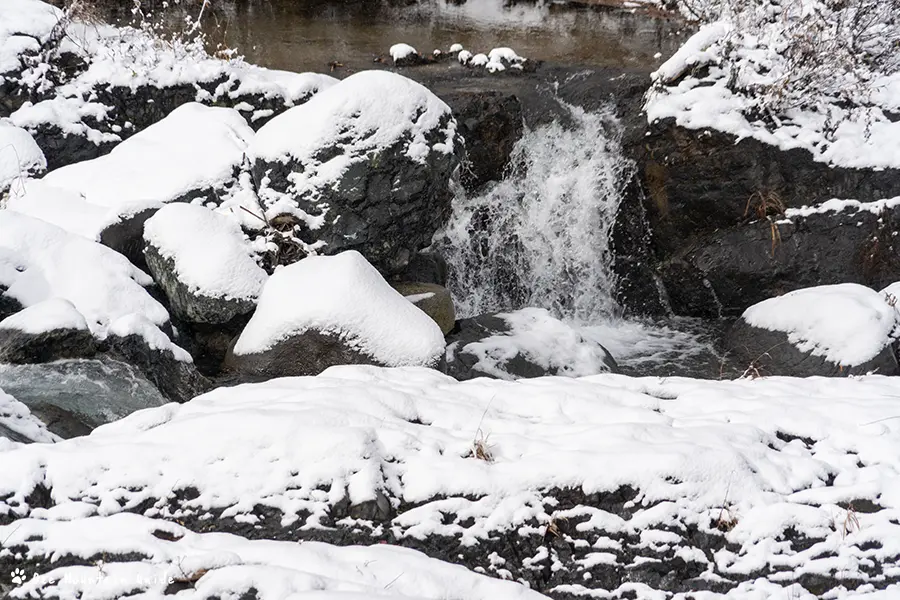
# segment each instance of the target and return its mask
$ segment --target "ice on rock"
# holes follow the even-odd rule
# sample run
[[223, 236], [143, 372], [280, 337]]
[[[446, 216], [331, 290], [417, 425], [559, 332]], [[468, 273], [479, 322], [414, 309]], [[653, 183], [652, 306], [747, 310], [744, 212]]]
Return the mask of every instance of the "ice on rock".
[[897, 313], [883, 294], [858, 284], [846, 283], [801, 289], [752, 305], [741, 316], [750, 326], [787, 333], [789, 341], [803, 351], [840, 365], [851, 366], [863, 364], [878, 355], [892, 340], [892, 334], [897, 324]]
[[355, 251], [347, 251], [335, 256], [312, 256], [276, 271], [265, 284], [255, 313], [235, 344], [234, 352], [237, 356], [263, 353], [289, 337], [309, 331], [316, 331], [337, 336], [357, 350], [386, 366], [433, 365], [444, 351], [444, 339], [439, 325], [390, 286], [362, 255]]
[[237, 111], [228, 108], [208, 107], [190, 102], [174, 110], [169, 116], [118, 145], [106, 156], [56, 169], [38, 181], [28, 182], [20, 192], [13, 194], [9, 201], [10, 208], [50, 222], [75, 233], [97, 240], [105, 228], [142, 211], [159, 207], [174, 200], [188, 199], [192, 193], [202, 196], [232, 180], [235, 168], [241, 164], [253, 131]]

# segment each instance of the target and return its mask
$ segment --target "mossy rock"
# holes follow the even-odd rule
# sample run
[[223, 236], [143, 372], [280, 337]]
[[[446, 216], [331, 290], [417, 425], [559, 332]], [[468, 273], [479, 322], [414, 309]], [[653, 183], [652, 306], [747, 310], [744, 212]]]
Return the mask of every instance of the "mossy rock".
[[403, 283], [391, 283], [394, 288], [432, 318], [440, 327], [445, 336], [454, 328], [456, 318], [454, 305], [449, 290], [439, 285], [427, 283]]

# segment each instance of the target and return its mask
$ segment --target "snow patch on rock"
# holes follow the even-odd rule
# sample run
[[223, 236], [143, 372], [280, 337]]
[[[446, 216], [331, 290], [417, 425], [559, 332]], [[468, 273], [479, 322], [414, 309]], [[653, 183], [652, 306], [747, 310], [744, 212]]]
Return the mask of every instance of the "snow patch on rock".
[[824, 357], [829, 361], [840, 365], [851, 366], [862, 364], [878, 355], [892, 340], [892, 334], [897, 324], [897, 313], [882, 294], [862, 285], [847, 283], [800, 289], [775, 298], [771, 298], [750, 307], [742, 315], [743, 320], [754, 327], [787, 333], [789, 341], [802, 351]]
[[63, 298], [52, 298], [32, 305], [0, 321], [0, 329], [12, 329], [31, 334], [38, 334], [59, 329], [70, 329], [86, 331], [89, 329], [84, 317], [71, 302]]
[[33, 442], [45, 442], [49, 443], [59, 441], [61, 438], [47, 430], [46, 426], [30, 412], [27, 406], [18, 401], [12, 396], [0, 389], [0, 453], [17, 446], [3, 436], [4, 429]]
[[335, 256], [312, 256], [276, 271], [265, 284], [256, 311], [233, 348], [236, 355], [247, 355], [265, 352], [290, 336], [313, 330], [337, 336], [355, 348], [387, 366], [432, 365], [443, 352], [444, 340], [441, 330], [433, 320], [394, 290], [370, 264], [357, 251], [347, 251]]
[[12, 186], [16, 180], [27, 178], [31, 174], [42, 171], [46, 168], [46, 160], [42, 152], [35, 142], [30, 133], [6, 120], [0, 120], [0, 195]]

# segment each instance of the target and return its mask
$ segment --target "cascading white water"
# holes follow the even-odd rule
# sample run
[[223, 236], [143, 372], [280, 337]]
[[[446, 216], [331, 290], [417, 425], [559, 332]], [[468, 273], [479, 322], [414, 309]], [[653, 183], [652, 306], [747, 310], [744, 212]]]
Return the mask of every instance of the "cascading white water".
[[600, 322], [615, 317], [619, 311], [615, 301], [610, 240], [623, 189], [632, 173], [633, 164], [621, 154], [618, 124], [611, 110], [591, 114], [577, 107], [566, 106], [572, 116], [570, 128], [555, 122], [527, 132], [515, 147], [509, 176], [483, 195], [470, 197], [458, 193], [449, 225], [437, 236], [435, 245], [447, 260], [451, 275], [451, 288], [461, 317], [531, 305], [548, 309], [558, 317], [584, 324]]
[[557, 317], [577, 326], [582, 336], [603, 344], [629, 372], [644, 374], [689, 374], [692, 361], [700, 369], [698, 373], [708, 373], [710, 361], [718, 362], [706, 331], [689, 320], [669, 319], [664, 323], [623, 318], [616, 302], [611, 239], [616, 215], [626, 186], [636, 167], [621, 152], [619, 125], [611, 110], [592, 113], [564, 104], [571, 114], [570, 127], [555, 122], [527, 132], [515, 146], [510, 171], [505, 179], [480, 196], [468, 196], [460, 190], [454, 200], [453, 214], [447, 226], [435, 238], [434, 248], [446, 258], [450, 272], [450, 285], [459, 317], [514, 310], [528, 306], [546, 308]]

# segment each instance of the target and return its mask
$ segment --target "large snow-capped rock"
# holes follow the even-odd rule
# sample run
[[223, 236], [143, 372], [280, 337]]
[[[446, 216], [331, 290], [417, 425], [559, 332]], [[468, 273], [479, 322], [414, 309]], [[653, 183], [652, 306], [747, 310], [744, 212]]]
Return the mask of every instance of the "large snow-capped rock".
[[897, 333], [897, 312], [889, 297], [862, 285], [848, 283], [800, 289], [756, 304], [746, 310], [727, 335], [727, 345], [738, 365], [746, 366], [750, 375], [789, 375], [793, 376], [861, 374], [873, 371], [886, 375], [894, 375], [900, 372], [892, 347]]
[[293, 232], [306, 243], [332, 255], [345, 249], [357, 249], [382, 271], [402, 270], [412, 253], [427, 245], [450, 211], [450, 179], [458, 164], [462, 145], [449, 107], [423, 86], [397, 74], [380, 71], [368, 71], [352, 75], [298, 107], [290, 109], [260, 129], [248, 152], [255, 158], [254, 177], [262, 183], [260, 194], [269, 223], [278, 220], [293, 224]]
[[46, 167], [46, 161], [42, 152], [30, 134], [25, 130], [17, 127], [5, 120], [0, 120], [0, 196], [8, 191], [15, 181], [26, 179], [30, 176], [40, 174]]
[[48, 362], [64, 358], [91, 357], [96, 351], [95, 340], [84, 318], [69, 300], [54, 297], [26, 308], [0, 321], [0, 362], [23, 364]]
[[144, 221], [156, 210], [166, 203], [201, 199], [214, 200], [233, 182], [253, 132], [238, 112], [227, 108], [212, 108], [191, 102], [178, 108], [166, 118], [122, 143], [106, 156], [56, 169], [40, 180], [26, 183], [23, 190], [12, 195], [9, 201], [10, 208], [42, 219], [111, 247], [140, 264], [143, 247], [141, 233]]
[[59, 441], [59, 437], [48, 430], [45, 424], [32, 414], [28, 407], [20, 402], [0, 388], [0, 453], [4, 450], [4, 440], [21, 443], [42, 442], [52, 442]]
[[266, 272], [258, 265], [237, 221], [224, 214], [217, 213], [203, 206], [178, 203], [165, 206], [145, 223], [143, 236], [146, 244], [144, 253], [149, 270], [167, 295], [174, 314], [187, 321], [201, 323], [225, 323], [237, 316], [249, 313], [253, 310], [267, 276]]
[[230, 366], [250, 377], [271, 377], [318, 374], [329, 366], [344, 364], [371, 364], [395, 367], [406, 366], [435, 366], [444, 351], [444, 339], [440, 327], [428, 316], [391, 287], [365, 258], [356, 251], [347, 251], [337, 255], [309, 257], [275, 272], [264, 286], [256, 311], [238, 339], [228, 360]]
[[509, 380], [554, 375], [577, 377], [618, 371], [618, 367], [613, 357], [600, 343], [586, 336], [577, 329], [555, 318], [546, 309], [526, 308], [515, 312], [483, 315], [458, 321], [455, 329], [446, 338], [446, 373], [458, 380], [487, 377]]

